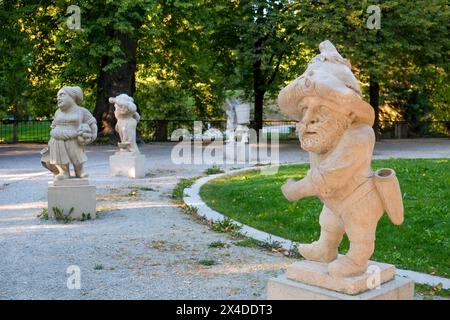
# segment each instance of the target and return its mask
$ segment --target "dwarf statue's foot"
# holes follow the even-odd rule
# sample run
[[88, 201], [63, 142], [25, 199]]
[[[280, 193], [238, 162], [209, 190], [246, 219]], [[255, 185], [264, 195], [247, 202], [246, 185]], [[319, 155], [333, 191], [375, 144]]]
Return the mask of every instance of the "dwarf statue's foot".
[[83, 172], [79, 174], [79, 178], [85, 178], [89, 177], [89, 174], [88, 174], [84, 172]]
[[88, 175], [84, 170], [84, 166], [81, 164], [74, 166], [75, 172], [75, 176], [78, 178], [87, 178], [88, 176]]
[[336, 259], [338, 254], [337, 247], [331, 247], [327, 246], [319, 241], [316, 241], [310, 244], [299, 244], [298, 246], [299, 252], [305, 259], [314, 261], [323, 262], [330, 262]]
[[60, 173], [56, 175], [55, 175], [54, 179], [56, 180], [60, 180], [58, 181], [62, 180], [69, 179], [69, 174], [65, 172], [61, 173]]
[[87, 178], [89, 175], [82, 169], [80, 170], [76, 170], [76, 177], [79, 178]]
[[333, 276], [347, 277], [359, 275], [366, 272], [368, 266], [368, 262], [361, 264], [356, 264], [353, 260], [346, 256], [342, 256], [328, 265], [328, 269], [329, 273]]

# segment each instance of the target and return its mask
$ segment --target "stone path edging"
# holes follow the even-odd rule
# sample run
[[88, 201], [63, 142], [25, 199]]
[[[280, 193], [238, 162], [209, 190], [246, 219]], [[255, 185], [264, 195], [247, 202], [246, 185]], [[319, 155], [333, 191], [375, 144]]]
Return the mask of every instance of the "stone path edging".
[[[199, 179], [191, 186], [184, 189], [183, 200], [187, 205], [198, 208], [198, 215], [215, 222], [223, 220], [226, 218], [231, 219], [233, 223], [241, 227], [241, 232], [245, 235], [260, 241], [269, 242], [277, 241], [284, 249], [289, 250], [294, 246], [295, 242], [291, 240], [285, 239], [256, 229], [241, 223], [223, 215], [207, 206], [200, 196], [200, 188], [206, 183], [217, 178], [242, 172], [264, 168], [261, 166], [253, 166], [235, 170], [230, 170], [223, 173], [206, 176]], [[443, 289], [450, 289], [450, 279], [431, 275], [414, 271], [400, 269], [396, 269], [396, 274], [400, 276], [408, 278], [418, 283], [434, 286], [441, 284]]]

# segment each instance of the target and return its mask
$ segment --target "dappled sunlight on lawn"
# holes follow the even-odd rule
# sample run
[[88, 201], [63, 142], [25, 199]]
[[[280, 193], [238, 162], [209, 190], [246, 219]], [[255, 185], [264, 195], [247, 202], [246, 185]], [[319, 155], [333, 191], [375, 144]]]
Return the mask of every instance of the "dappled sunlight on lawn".
[[[448, 213], [449, 208], [450, 191], [448, 187], [450, 159], [374, 160], [371, 165], [374, 169], [386, 167], [394, 169], [400, 182], [405, 212], [405, 223], [400, 226], [393, 226], [385, 214], [378, 225], [376, 249], [372, 259], [394, 264], [398, 267], [448, 277], [449, 271], [448, 258], [450, 217]], [[278, 174], [273, 176], [263, 176], [254, 172], [247, 172], [215, 179], [202, 186], [200, 193], [206, 204], [215, 210], [231, 218], [260, 230], [288, 239], [301, 242], [310, 242], [319, 238], [319, 215], [322, 205], [317, 197], [308, 197], [296, 202], [287, 202], [279, 189], [287, 178], [300, 178], [306, 174], [308, 165], [290, 165], [280, 167]], [[340, 248], [343, 253], [348, 249], [348, 242], [345, 238]], [[411, 247], [411, 243], [421, 244]]]

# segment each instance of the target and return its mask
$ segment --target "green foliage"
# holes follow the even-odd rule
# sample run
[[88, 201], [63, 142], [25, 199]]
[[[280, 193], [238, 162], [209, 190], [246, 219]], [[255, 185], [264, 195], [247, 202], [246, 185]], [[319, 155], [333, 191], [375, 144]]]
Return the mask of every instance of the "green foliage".
[[41, 213], [37, 215], [38, 218], [44, 220], [48, 220], [49, 218], [48, 211], [49, 210], [45, 208], [43, 209], [42, 209]]
[[[71, 215], [74, 211], [73, 207], [70, 209], [68, 214], [65, 214], [63, 209], [61, 209], [57, 207], [52, 208], [54, 219], [57, 221], [61, 222], [65, 224], [66, 224], [71, 222], [75, 220], [71, 217]], [[48, 220], [49, 218], [48, 211], [47, 209], [43, 209], [41, 213], [37, 217], [41, 219]], [[84, 211], [81, 215], [80, 221], [84, 221], [91, 220], [91, 213], [84, 213]]]
[[68, 215], [64, 214], [64, 210], [57, 207], [53, 207], [52, 210], [53, 210], [54, 218], [58, 221], [63, 222], [65, 225], [73, 220], [71, 216], [69, 216], [73, 213], [74, 209], [73, 207], [70, 209]]
[[94, 269], [95, 270], [103, 270], [104, 268], [105, 267], [101, 264], [95, 264]]
[[141, 82], [137, 84], [138, 90], [135, 96], [141, 111], [143, 118], [148, 119], [167, 120], [176, 119], [191, 119], [195, 118], [194, 101], [189, 95], [189, 92], [173, 83], [169, 81], [163, 81], [161, 82]]
[[87, 214], [83, 212], [81, 216], [80, 222], [81, 221], [91, 220], [91, 215], [92, 214], [88, 213]]
[[185, 188], [189, 187], [195, 183], [195, 181], [200, 177], [195, 177], [191, 178], [184, 178], [180, 179], [180, 180], [174, 189], [173, 189], [171, 197], [176, 200], [182, 200], [183, 196], [183, 192]]
[[442, 283], [439, 284], [435, 286], [432, 286], [424, 284], [415, 283], [415, 292], [420, 294], [424, 296], [424, 299], [433, 299], [434, 296], [450, 297], [450, 289], [443, 289], [442, 284]]
[[25, 27], [23, 17], [31, 14], [36, 5], [32, 4], [28, 5], [23, 1], [2, 1], [0, 4], [0, 72], [0, 111], [0, 115], [11, 114], [17, 119], [27, 115], [27, 100], [31, 92], [30, 82], [28, 78], [28, 70], [33, 61], [31, 56], [32, 44], [25, 33], [23, 32]]
[[146, 186], [131, 186], [128, 188], [135, 189], [142, 191], [157, 191], [154, 188]]
[[235, 235], [239, 234], [241, 227], [233, 222], [233, 220], [227, 217], [221, 220], [217, 221], [216, 221], [211, 224], [211, 229], [214, 231], [222, 233], [230, 233], [231, 235]]
[[222, 173], [225, 172], [219, 167], [214, 165], [214, 166], [211, 167], [206, 170], [205, 173], [208, 175], [210, 175]]
[[[381, 102], [395, 109], [399, 113], [397, 117], [414, 123], [420, 120], [429, 120], [428, 114], [432, 109], [430, 102], [431, 95], [437, 96], [445, 91], [436, 85], [442, 81], [448, 82], [448, 59], [449, 45], [448, 28], [445, 27], [450, 17], [450, 13], [446, 8], [446, 1], [441, 0], [399, 1], [355, 1], [338, 0], [328, 2], [324, 5], [318, 5], [314, 0], [298, 2], [297, 9], [302, 13], [306, 44], [314, 46], [324, 39], [329, 39], [334, 42], [342, 55], [350, 60], [353, 68], [360, 80], [367, 99], [369, 79], [378, 82], [381, 87]], [[377, 5], [381, 10], [380, 29], [368, 29], [366, 23], [370, 14], [365, 11], [369, 5]], [[386, 113], [385, 118], [390, 118]]]
[[215, 242], [211, 242], [208, 246], [210, 248], [225, 248], [227, 245], [224, 243], [220, 241], [213, 241]]
[[217, 264], [217, 262], [213, 259], [202, 259], [197, 262], [201, 265], [208, 266], [212, 266]]
[[[373, 168], [389, 167], [394, 169], [399, 179], [404, 198], [405, 222], [400, 226], [394, 226], [386, 215], [380, 220], [377, 230], [377, 242], [373, 260], [392, 263], [401, 268], [430, 273], [446, 277], [450, 275], [448, 252], [450, 248], [448, 232], [450, 228], [450, 217], [448, 213], [450, 206], [450, 190], [448, 186], [450, 182], [450, 159], [436, 159], [428, 160], [412, 159], [410, 160], [373, 160]], [[308, 243], [318, 239], [320, 230], [318, 221], [322, 205], [317, 197], [309, 197], [290, 204], [283, 196], [279, 188], [289, 178], [300, 179], [306, 175], [309, 165], [282, 165], [276, 175], [266, 176], [254, 171], [218, 178], [209, 182], [202, 187], [200, 193], [203, 199], [209, 206], [233, 219], [256, 228], [297, 242]], [[344, 252], [348, 249], [348, 241], [345, 237], [339, 251]]]
[[237, 246], [247, 247], [260, 248], [271, 251], [276, 250], [274, 251], [281, 249], [281, 245], [279, 242], [270, 240], [266, 241], [262, 241], [251, 238], [244, 238], [244, 239], [236, 241], [233, 243]]
[[233, 242], [236, 246], [247, 247], [256, 248], [261, 247], [262, 242], [253, 238], [247, 237], [249, 238], [246, 238]]
[[[134, 97], [144, 118], [161, 119], [202, 119], [223, 117], [222, 102], [226, 96], [244, 95], [251, 100], [256, 100], [256, 93], [268, 94], [270, 98], [277, 94], [281, 86], [295, 78], [306, 68], [306, 64], [317, 52], [318, 43], [329, 38], [342, 54], [351, 61], [367, 100], [369, 79], [380, 84], [380, 102], [394, 110], [398, 114], [382, 113], [382, 119], [402, 118], [411, 123], [426, 120], [448, 120], [450, 116], [448, 105], [449, 82], [448, 71], [449, 36], [447, 26], [450, 16], [446, 0], [359, 1], [353, 0], [317, 1], [313, 0], [297, 1], [282, 0], [258, 1], [201, 0], [195, 1], [138, 0], [130, 1], [88, 0], [75, 3], [81, 8], [81, 30], [72, 30], [67, 27], [67, 7], [73, 3], [69, 1], [10, 0], [0, 2], [0, 65], [0, 116], [13, 114], [17, 116], [52, 117], [56, 107], [56, 92], [62, 85], [79, 85], [84, 89], [86, 107], [92, 111], [102, 89], [101, 84], [104, 76], [112, 76], [130, 62], [136, 63]], [[365, 12], [369, 5], [378, 5], [381, 10], [381, 29], [370, 30], [365, 26], [370, 13]]]
[[185, 213], [191, 216], [197, 217], [198, 212], [198, 208], [193, 206], [186, 205], [182, 207], [184, 208], [183, 209]]

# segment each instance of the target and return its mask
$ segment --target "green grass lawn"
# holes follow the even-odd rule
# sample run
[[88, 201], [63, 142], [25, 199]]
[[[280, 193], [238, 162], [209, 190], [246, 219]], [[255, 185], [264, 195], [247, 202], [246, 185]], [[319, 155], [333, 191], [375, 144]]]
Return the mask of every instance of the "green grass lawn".
[[[50, 127], [51, 121], [28, 121], [24, 122], [20, 122], [18, 128], [18, 134], [19, 142], [45, 142], [49, 140], [50, 136]], [[8, 124], [0, 123], [0, 143], [5, 142], [13, 142], [13, 124]]]
[[[393, 225], [385, 213], [378, 226], [376, 248], [372, 260], [394, 264], [398, 267], [437, 275], [450, 278], [450, 159], [402, 160], [377, 160], [372, 163], [374, 169], [385, 167], [394, 168], [399, 179], [404, 198], [405, 222], [400, 226]], [[302, 178], [308, 170], [309, 165], [288, 165], [281, 167], [277, 175], [265, 176], [255, 170], [213, 180], [203, 186], [200, 193], [204, 201], [212, 208], [238, 221], [269, 233], [300, 242], [311, 242], [319, 237], [320, 228], [318, 220], [322, 205], [319, 199], [314, 197], [307, 198], [291, 203], [283, 197], [280, 188], [287, 178]], [[348, 251], [348, 241], [345, 237], [340, 249], [341, 253]]]

